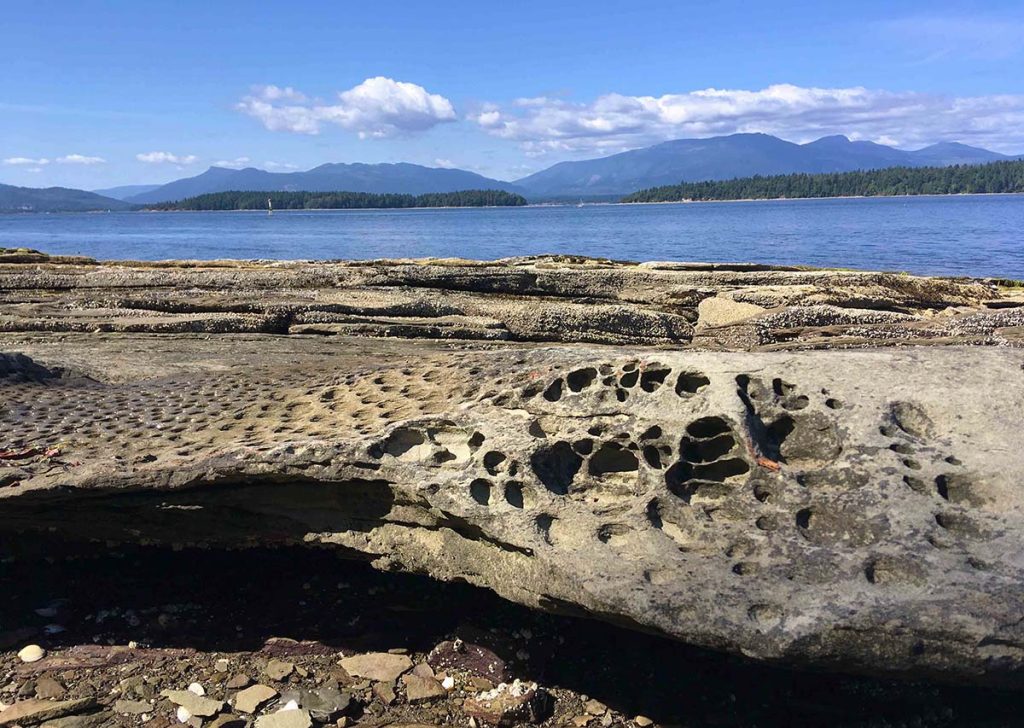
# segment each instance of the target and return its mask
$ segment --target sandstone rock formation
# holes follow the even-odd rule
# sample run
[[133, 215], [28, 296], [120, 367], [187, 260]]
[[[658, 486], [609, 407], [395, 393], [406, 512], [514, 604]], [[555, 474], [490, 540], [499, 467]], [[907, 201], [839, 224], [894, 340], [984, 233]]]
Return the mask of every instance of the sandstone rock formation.
[[[1024, 440], [1018, 423], [1024, 406], [1021, 297], [993, 282], [925, 279], [883, 274], [536, 259], [499, 263], [179, 264], [156, 266], [15, 263], [0, 267], [2, 408], [4, 439], [0, 473], [0, 533], [24, 537], [40, 529], [79, 539], [220, 546], [296, 543], [327, 546], [385, 568], [484, 585], [509, 599], [547, 610], [587, 615], [766, 660], [864, 671], [1024, 685]], [[698, 305], [714, 296], [765, 308], [724, 326], [700, 325]], [[924, 343], [997, 344], [1002, 346], [907, 346]]]

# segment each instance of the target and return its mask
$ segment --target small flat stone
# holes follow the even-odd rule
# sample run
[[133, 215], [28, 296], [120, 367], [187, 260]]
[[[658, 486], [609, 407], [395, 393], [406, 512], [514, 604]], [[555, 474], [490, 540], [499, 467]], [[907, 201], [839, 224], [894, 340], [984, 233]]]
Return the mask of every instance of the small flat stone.
[[45, 675], [36, 680], [35, 691], [36, 698], [51, 700], [62, 698], [65, 694], [65, 687], [58, 681], [49, 675]]
[[209, 717], [217, 714], [223, 709], [224, 705], [223, 701], [214, 700], [209, 698], [198, 696], [187, 690], [165, 690], [160, 693], [177, 706], [184, 707], [192, 716]]
[[222, 658], [215, 661], [214, 669], [219, 673], [226, 673], [231, 665], [227, 659]]
[[265, 674], [273, 680], [278, 681], [284, 680], [288, 677], [295, 671], [295, 667], [294, 663], [282, 661], [275, 659], [271, 659], [268, 663], [265, 669]]
[[650, 718], [646, 716], [642, 715], [637, 715], [632, 721], [640, 728], [648, 728], [654, 724], [654, 721]]
[[605, 714], [608, 710], [606, 705], [595, 699], [591, 699], [585, 703], [584, 708], [587, 713], [594, 716], [600, 716]]
[[413, 669], [412, 673], [421, 677], [431, 678], [435, 678], [435, 673], [432, 667], [427, 663], [417, 663]]
[[46, 655], [46, 651], [41, 646], [34, 644], [23, 647], [17, 654], [18, 658], [25, 663], [31, 663], [39, 661]]
[[0, 713], [0, 726], [17, 725], [21, 724], [30, 725], [87, 711], [95, 705], [95, 701], [92, 697], [73, 700], [56, 702], [34, 699], [19, 701]]
[[413, 667], [413, 661], [406, 655], [395, 655], [387, 653], [369, 653], [343, 658], [340, 662], [341, 666], [352, 676], [385, 682], [393, 682], [402, 674]]
[[228, 689], [233, 689], [235, 690], [247, 687], [251, 682], [250, 678], [243, 674], [236, 674], [227, 681], [225, 685]]
[[147, 701], [139, 700], [128, 700], [122, 699], [115, 702], [113, 708], [115, 712], [127, 715], [141, 715], [153, 711], [153, 705]]
[[275, 713], [258, 718], [255, 724], [256, 728], [309, 728], [313, 725], [311, 717], [308, 712], [301, 710], [283, 710]]
[[204, 728], [243, 728], [246, 724], [245, 719], [229, 714], [223, 714], [218, 716], [210, 723], [205, 725]]
[[381, 702], [386, 705], [390, 705], [394, 703], [396, 699], [396, 695], [394, 691], [393, 684], [389, 682], [378, 682], [373, 685], [372, 691], [374, 695]]
[[234, 702], [234, 706], [238, 711], [251, 714], [254, 713], [271, 700], [278, 696], [278, 692], [269, 686], [258, 684], [247, 688], [236, 694]]
[[411, 673], [403, 676], [402, 681], [405, 688], [407, 700], [411, 703], [423, 702], [438, 698], [445, 697], [447, 693], [442, 684], [432, 677], [424, 677]]

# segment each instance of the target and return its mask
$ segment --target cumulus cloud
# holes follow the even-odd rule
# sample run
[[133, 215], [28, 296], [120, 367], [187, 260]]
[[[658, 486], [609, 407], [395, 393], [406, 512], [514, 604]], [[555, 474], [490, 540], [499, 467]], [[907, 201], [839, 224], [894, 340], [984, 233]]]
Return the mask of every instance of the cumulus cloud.
[[102, 164], [106, 162], [104, 158], [97, 156], [89, 156], [78, 154], [69, 154], [56, 159], [56, 163], [64, 164], [91, 165]]
[[240, 169], [248, 166], [251, 161], [249, 157], [242, 156], [231, 160], [220, 160], [213, 163], [213, 166], [235, 169]]
[[444, 158], [438, 158], [434, 160], [434, 165], [439, 168], [443, 168], [448, 169], [457, 167], [452, 160]]
[[549, 153], [610, 153], [675, 138], [710, 136], [742, 132], [765, 132], [796, 141], [808, 141], [831, 133], [911, 147], [943, 140], [953, 140], [1008, 150], [1024, 148], [1024, 95], [959, 96], [851, 88], [810, 88], [781, 83], [758, 90], [725, 90], [712, 88], [662, 96], [632, 96], [610, 93], [585, 103], [546, 98], [520, 99], [503, 108], [490, 103], [468, 117], [490, 135], [518, 142], [528, 154], [538, 156]]
[[266, 86], [254, 88], [253, 93], [243, 98], [236, 106], [238, 110], [259, 120], [269, 130], [318, 135], [325, 124], [332, 124], [358, 134], [360, 138], [383, 138], [425, 131], [439, 124], [457, 120], [453, 104], [443, 96], [430, 93], [422, 86], [379, 76], [367, 79], [357, 86], [337, 94], [337, 98], [329, 101], [310, 99], [290, 87]]
[[153, 164], [159, 164], [168, 163], [182, 165], [186, 165], [194, 163], [199, 159], [194, 155], [178, 155], [163, 151], [154, 151], [146, 153], [140, 153], [136, 155], [136, 159], [141, 162]]
[[37, 167], [49, 164], [50, 159], [42, 158], [14, 157], [2, 159], [3, 165], [16, 166], [32, 166]]

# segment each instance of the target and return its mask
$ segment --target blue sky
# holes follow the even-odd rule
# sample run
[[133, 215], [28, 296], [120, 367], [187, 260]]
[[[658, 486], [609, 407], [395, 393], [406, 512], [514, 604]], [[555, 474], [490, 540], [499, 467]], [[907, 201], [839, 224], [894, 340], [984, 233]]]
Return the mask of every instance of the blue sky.
[[508, 180], [562, 161], [603, 155], [668, 139], [760, 130], [800, 142], [835, 133], [913, 148], [951, 139], [1012, 153], [1024, 153], [1024, 3], [1016, 2], [646, 2], [399, 2], [252, 2], [180, 0], [160, 3], [35, 0], [4, 5], [0, 21], [4, 66], [0, 80], [0, 182], [33, 186], [58, 184], [85, 188], [169, 181], [219, 163], [285, 170], [332, 162], [407, 162], [469, 169]]

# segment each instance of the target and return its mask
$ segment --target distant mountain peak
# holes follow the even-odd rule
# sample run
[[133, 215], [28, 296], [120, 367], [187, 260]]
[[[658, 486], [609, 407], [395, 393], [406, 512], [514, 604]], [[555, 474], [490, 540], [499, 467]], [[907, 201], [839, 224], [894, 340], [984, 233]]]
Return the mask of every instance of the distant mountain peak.
[[143, 204], [174, 201], [203, 194], [230, 191], [275, 191], [348, 192], [426, 194], [475, 189], [493, 189], [518, 193], [523, 190], [510, 183], [488, 178], [465, 170], [429, 167], [402, 162], [373, 164], [361, 163], [325, 163], [306, 171], [288, 172], [271, 172], [251, 167], [236, 169], [215, 166], [196, 176], [175, 181], [150, 191], [127, 198], [132, 202]]
[[1000, 154], [959, 144], [938, 145], [911, 152], [864, 140], [853, 141], [844, 135], [830, 135], [805, 144], [797, 144], [763, 133], [737, 133], [730, 135], [697, 139], [679, 139], [602, 158], [556, 164], [547, 169], [516, 181], [533, 197], [612, 196], [652, 187], [707, 180], [720, 180], [759, 175], [841, 172], [901, 166], [937, 166], [988, 162], [1008, 158]]

